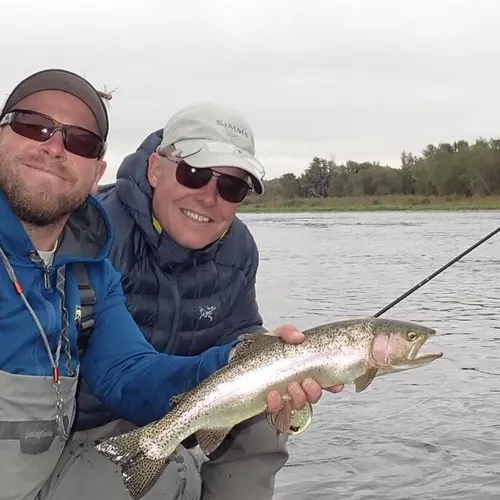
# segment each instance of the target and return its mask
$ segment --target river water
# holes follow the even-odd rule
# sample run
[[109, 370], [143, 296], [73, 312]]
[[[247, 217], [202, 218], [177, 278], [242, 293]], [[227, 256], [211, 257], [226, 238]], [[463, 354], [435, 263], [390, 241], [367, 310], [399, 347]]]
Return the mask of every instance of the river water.
[[[437, 329], [438, 334], [426, 347], [444, 352], [443, 358], [426, 367], [377, 379], [364, 393], [356, 394], [351, 386], [341, 394], [325, 394], [315, 408], [314, 421], [307, 431], [289, 440], [290, 460], [277, 476], [275, 500], [321, 499], [344, 500], [440, 499], [481, 500], [500, 499], [500, 233], [478, 248], [389, 311], [383, 316], [420, 322]], [[266, 326], [272, 328], [284, 323], [291, 323], [302, 329], [333, 320], [372, 315], [405, 291], [500, 225], [500, 212], [383, 212], [376, 213], [292, 214], [244, 214], [242, 218], [250, 228], [260, 248], [260, 268], [258, 278], [258, 298]]]

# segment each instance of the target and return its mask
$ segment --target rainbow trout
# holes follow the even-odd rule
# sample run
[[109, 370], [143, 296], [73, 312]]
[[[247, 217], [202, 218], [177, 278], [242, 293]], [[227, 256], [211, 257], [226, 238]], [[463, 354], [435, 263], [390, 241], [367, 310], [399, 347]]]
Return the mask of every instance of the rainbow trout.
[[207, 456], [218, 448], [233, 426], [266, 410], [265, 398], [268, 392], [276, 388], [283, 395], [283, 406], [276, 415], [267, 415], [268, 420], [278, 432], [292, 434], [301, 432], [310, 425], [313, 409], [309, 404], [301, 411], [293, 412], [286, 392], [288, 384], [293, 381], [301, 382], [308, 377], [313, 378], [324, 388], [340, 384], [354, 384], [357, 393], [366, 389], [377, 376], [424, 366], [441, 357], [442, 353], [420, 355], [420, 350], [426, 341], [436, 334], [434, 330], [421, 325], [397, 320], [368, 318], [340, 321], [319, 326], [305, 331], [305, 340], [299, 344], [287, 344], [277, 336], [256, 334], [242, 335], [242, 341], [235, 348], [228, 364], [189, 391], [173, 398], [171, 410], [159, 420], [127, 433], [106, 439], [95, 444], [95, 449], [120, 467], [123, 481], [131, 497], [135, 500], [147, 493], [162, 472], [170, 456], [184, 439], [194, 434], [201, 449]]

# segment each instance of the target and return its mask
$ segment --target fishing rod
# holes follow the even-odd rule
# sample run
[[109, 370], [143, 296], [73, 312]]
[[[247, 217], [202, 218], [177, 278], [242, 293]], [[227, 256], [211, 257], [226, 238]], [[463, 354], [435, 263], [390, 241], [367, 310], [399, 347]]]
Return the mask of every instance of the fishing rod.
[[400, 302], [413, 293], [442, 272], [448, 268], [463, 257], [482, 244], [492, 237], [496, 234], [500, 232], [500, 227], [499, 227], [493, 231], [477, 242], [459, 255], [457, 256], [420, 282], [410, 289], [401, 295], [389, 304], [383, 308], [373, 315], [373, 317], [377, 318]]

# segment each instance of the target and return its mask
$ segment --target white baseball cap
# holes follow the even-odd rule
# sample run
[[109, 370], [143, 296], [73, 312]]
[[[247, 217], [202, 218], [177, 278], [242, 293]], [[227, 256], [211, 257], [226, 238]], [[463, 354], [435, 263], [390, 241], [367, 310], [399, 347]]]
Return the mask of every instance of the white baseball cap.
[[162, 141], [156, 152], [160, 154], [168, 147], [172, 146], [176, 149], [169, 154], [181, 159], [193, 167], [199, 168], [222, 167], [235, 167], [246, 171], [251, 177], [254, 189], [257, 194], [262, 194], [264, 190], [263, 179], [265, 175], [265, 170], [261, 163], [255, 158], [255, 145], [253, 131], [243, 117], [236, 111], [228, 107], [208, 102], [204, 102], [185, 107], [171, 117], [164, 128]]

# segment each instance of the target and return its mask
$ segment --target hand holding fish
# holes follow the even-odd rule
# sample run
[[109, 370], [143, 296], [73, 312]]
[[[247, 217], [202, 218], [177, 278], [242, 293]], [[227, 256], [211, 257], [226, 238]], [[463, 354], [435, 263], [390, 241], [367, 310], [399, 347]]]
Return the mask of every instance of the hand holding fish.
[[[314, 404], [318, 402], [322, 394], [322, 387], [312, 378], [308, 377], [300, 384], [294, 381], [288, 384], [287, 392], [291, 400], [291, 410], [301, 410], [309, 403]], [[300, 343], [305, 339], [304, 334], [296, 329], [293, 325], [285, 324], [267, 334], [280, 337], [286, 342], [290, 344], [296, 344]], [[267, 394], [266, 399], [267, 409], [269, 413], [276, 414], [281, 410], [283, 403], [280, 393], [276, 390], [272, 390]], [[341, 392], [344, 388], [344, 384], [340, 384], [324, 389], [330, 392], [335, 393]]]

